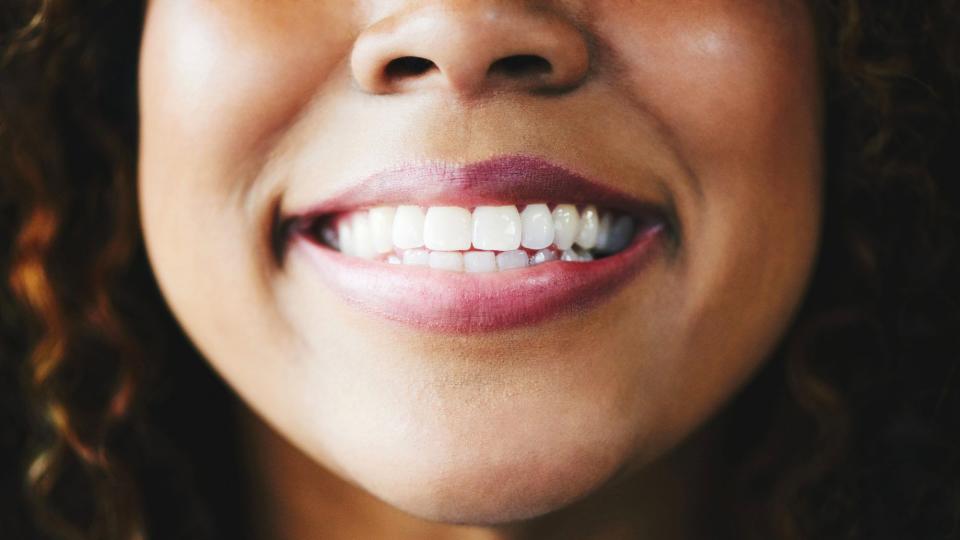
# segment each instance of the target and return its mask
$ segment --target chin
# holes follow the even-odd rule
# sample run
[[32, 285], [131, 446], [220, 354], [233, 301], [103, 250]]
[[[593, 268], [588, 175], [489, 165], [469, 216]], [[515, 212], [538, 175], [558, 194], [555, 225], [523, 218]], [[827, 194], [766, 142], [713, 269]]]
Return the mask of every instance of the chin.
[[542, 448], [521, 456], [472, 456], [466, 459], [448, 455], [444, 464], [411, 456], [410, 463], [397, 463], [389, 477], [375, 479], [365, 488], [379, 498], [399, 509], [421, 519], [454, 524], [481, 526], [505, 525], [538, 517], [569, 505], [595, 491], [614, 475], [616, 469], [599, 452]]
[[604, 430], [594, 421], [535, 417], [507, 414], [513, 419], [492, 417], [484, 421], [463, 416], [454, 419], [444, 418], [445, 426], [419, 427], [411, 438], [400, 440], [354, 441], [348, 444], [355, 449], [333, 457], [341, 475], [392, 506], [421, 519], [452, 524], [483, 526], [505, 525], [530, 519], [561, 509], [593, 493], [617, 476], [630, 458], [630, 438], [620, 425], [610, 421]]

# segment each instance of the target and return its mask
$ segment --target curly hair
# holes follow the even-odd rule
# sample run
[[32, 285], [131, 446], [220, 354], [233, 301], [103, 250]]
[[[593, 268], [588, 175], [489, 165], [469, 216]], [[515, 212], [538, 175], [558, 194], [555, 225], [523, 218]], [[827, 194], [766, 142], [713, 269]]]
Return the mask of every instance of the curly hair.
[[[818, 26], [826, 108], [825, 235], [811, 288], [790, 331], [760, 373], [723, 412], [729, 419], [720, 474], [734, 490], [718, 500], [715, 511], [728, 525], [717, 537], [769, 539], [858, 538], [960, 538], [960, 265], [955, 235], [960, 228], [960, 147], [960, 6], [956, 0], [810, 0]], [[140, 236], [135, 193], [137, 122], [137, 54], [144, 13], [142, 1], [15, 0], [0, 7], [0, 286], [0, 457], [0, 499], [13, 502], [0, 510], [0, 528], [8, 537], [122, 540], [152, 537], [205, 537], [212, 528], [190, 479], [176, 474], [179, 495], [164, 497], [153, 478], [187, 467], [185, 459], [151, 428], [166, 391], [156, 383], [170, 374], [172, 357], [197, 357], [175, 325], [153, 281]], [[161, 520], [156, 513], [174, 498], [192, 501]]]

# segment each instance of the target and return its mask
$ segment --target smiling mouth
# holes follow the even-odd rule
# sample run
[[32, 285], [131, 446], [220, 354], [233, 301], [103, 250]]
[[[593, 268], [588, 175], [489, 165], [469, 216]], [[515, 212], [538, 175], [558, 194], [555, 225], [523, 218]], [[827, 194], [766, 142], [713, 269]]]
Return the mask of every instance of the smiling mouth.
[[370, 178], [346, 192], [301, 211], [285, 214], [286, 242], [295, 255], [305, 255], [316, 275], [343, 299], [369, 313], [420, 329], [465, 333], [498, 330], [531, 324], [589, 307], [620, 289], [654, 258], [671, 233], [670, 205], [634, 198], [542, 160], [524, 156], [507, 156], [469, 165], [426, 165], [389, 171]]

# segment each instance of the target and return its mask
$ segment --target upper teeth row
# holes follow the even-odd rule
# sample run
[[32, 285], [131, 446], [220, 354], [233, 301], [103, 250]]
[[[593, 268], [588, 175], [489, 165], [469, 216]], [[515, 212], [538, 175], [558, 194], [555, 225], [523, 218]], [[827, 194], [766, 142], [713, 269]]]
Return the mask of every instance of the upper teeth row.
[[487, 251], [512, 251], [522, 247], [537, 251], [554, 245], [558, 250], [568, 250], [575, 244], [586, 250], [594, 249], [600, 252], [616, 252], [627, 246], [633, 237], [635, 227], [632, 218], [625, 215], [615, 216], [609, 212], [600, 213], [594, 205], [588, 205], [580, 211], [573, 204], [559, 204], [551, 211], [547, 204], [529, 204], [521, 211], [514, 205], [477, 207], [472, 212], [464, 207], [446, 206], [422, 207], [413, 205], [387, 206], [352, 212], [338, 218], [335, 227], [324, 230], [324, 239], [345, 254], [370, 259], [397, 250], [424, 248], [434, 251], [465, 251], [473, 249]]

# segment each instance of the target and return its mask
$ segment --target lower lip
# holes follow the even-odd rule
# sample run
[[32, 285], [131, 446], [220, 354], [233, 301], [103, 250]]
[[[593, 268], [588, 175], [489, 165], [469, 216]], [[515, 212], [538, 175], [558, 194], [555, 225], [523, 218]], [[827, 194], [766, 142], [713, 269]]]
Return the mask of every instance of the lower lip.
[[369, 313], [419, 330], [446, 333], [469, 334], [519, 328], [583, 311], [612, 296], [646, 268], [661, 250], [664, 226], [656, 225], [640, 232], [630, 247], [614, 255], [588, 263], [556, 261], [522, 269], [486, 274], [452, 272], [421, 267], [395, 265], [346, 256], [305, 236], [298, 235], [293, 238], [293, 248], [307, 255], [322, 281], [347, 302]]

